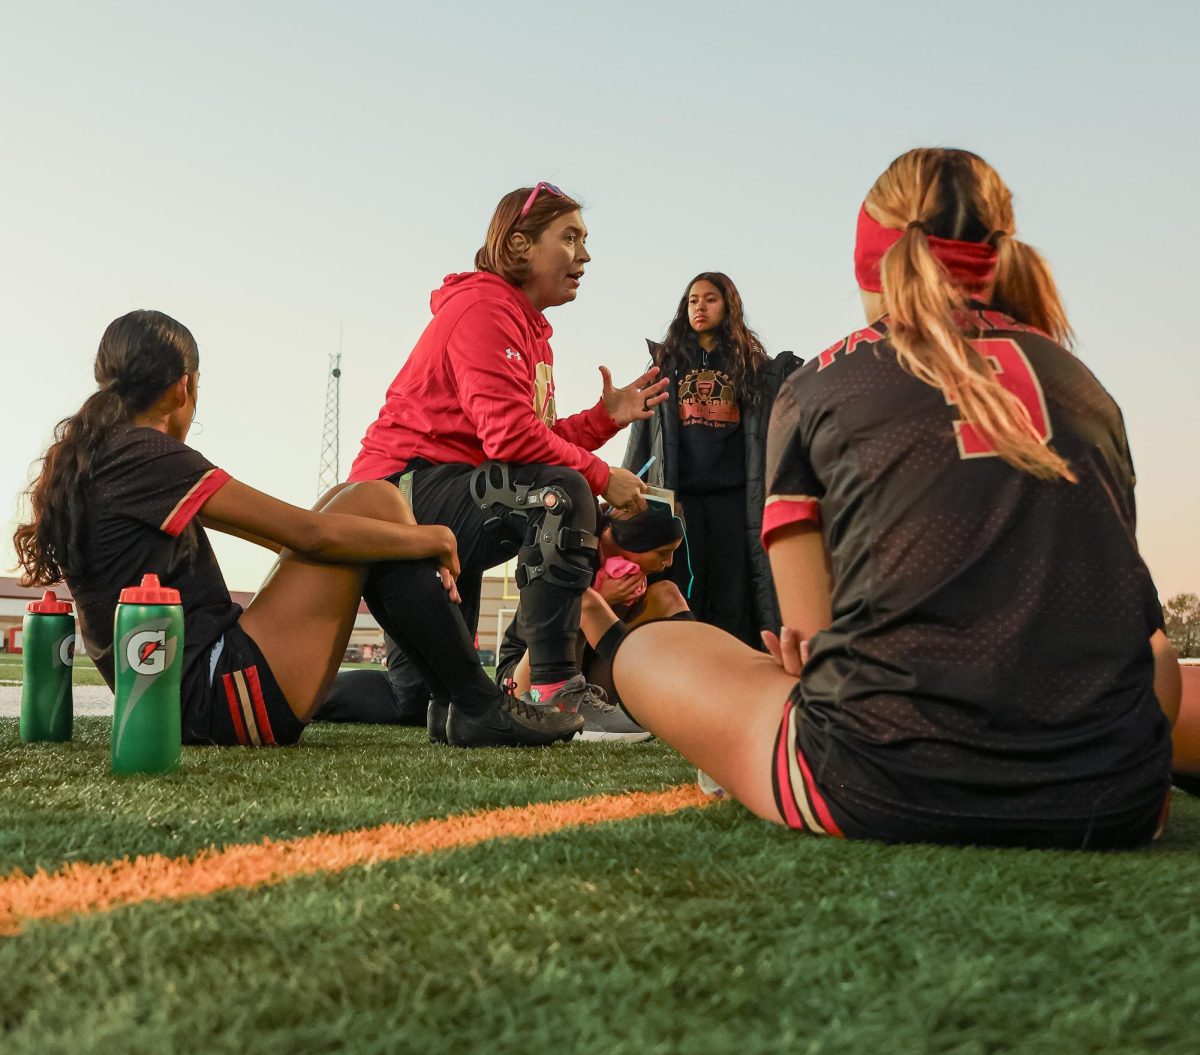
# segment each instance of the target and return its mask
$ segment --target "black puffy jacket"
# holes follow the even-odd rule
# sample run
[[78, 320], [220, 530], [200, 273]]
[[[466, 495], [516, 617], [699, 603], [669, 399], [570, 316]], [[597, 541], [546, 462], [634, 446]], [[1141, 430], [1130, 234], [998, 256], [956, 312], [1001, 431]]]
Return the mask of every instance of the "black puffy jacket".
[[[783, 382], [803, 361], [791, 351], [783, 351], [756, 370], [754, 381], [763, 398], [744, 409], [742, 419], [745, 434], [747, 525], [746, 542], [753, 583], [755, 627], [778, 631], [780, 624], [778, 604], [765, 551], [761, 545], [760, 538], [766, 494], [765, 468], [767, 431], [773, 404]], [[679, 448], [678, 377], [670, 377], [669, 399], [656, 407], [652, 418], [635, 421], [631, 426], [623, 467], [637, 473], [652, 455], [656, 458], [645, 478], [652, 485], [678, 491]], [[661, 344], [647, 340], [653, 362], [659, 360]]]

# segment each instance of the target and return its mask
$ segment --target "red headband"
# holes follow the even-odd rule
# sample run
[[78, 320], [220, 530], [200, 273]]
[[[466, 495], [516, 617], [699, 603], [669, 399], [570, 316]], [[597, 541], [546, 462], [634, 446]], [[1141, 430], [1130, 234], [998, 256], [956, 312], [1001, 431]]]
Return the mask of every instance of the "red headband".
[[[981, 295], [986, 293], [994, 276], [997, 258], [996, 248], [987, 242], [967, 242], [941, 238], [926, 234], [931, 253], [946, 271], [952, 283], [971, 295]], [[872, 292], [882, 292], [880, 265], [882, 257], [905, 234], [904, 230], [884, 227], [869, 215], [864, 205], [859, 211], [855, 252], [855, 271], [858, 284], [861, 289]]]

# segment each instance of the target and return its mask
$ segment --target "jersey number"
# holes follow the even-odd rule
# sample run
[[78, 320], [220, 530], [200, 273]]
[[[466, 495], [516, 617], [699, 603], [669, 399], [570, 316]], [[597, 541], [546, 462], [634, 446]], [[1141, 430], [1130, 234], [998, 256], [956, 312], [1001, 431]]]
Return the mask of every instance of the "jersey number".
[[[1053, 435], [1042, 387], [1027, 358], [1016, 342], [1008, 338], [988, 338], [972, 342], [973, 347], [991, 362], [996, 371], [999, 383], [1021, 401], [1028, 411], [1035, 431], [1042, 442], [1048, 443]], [[955, 429], [960, 456], [965, 459], [997, 455], [994, 446], [971, 422], [955, 421]]]

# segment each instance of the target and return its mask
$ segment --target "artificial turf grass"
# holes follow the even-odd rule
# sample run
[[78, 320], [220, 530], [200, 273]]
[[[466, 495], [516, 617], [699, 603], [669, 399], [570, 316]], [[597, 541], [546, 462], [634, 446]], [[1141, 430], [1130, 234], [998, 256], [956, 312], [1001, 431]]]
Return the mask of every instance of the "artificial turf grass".
[[[106, 686], [104, 679], [89, 656], [76, 652], [73, 661], [72, 683], [76, 686]], [[18, 685], [23, 682], [23, 655], [8, 653], [0, 653], [0, 684]], [[365, 669], [382, 670], [379, 664], [370, 662], [350, 662], [341, 664], [341, 669]], [[494, 668], [484, 668], [489, 670], [494, 676]]]
[[[191, 907], [147, 906], [56, 925], [33, 924], [27, 937], [0, 942], [0, 975], [23, 996], [0, 995], [3, 1050], [199, 1051], [448, 1050], [732, 1051], [785, 1050], [984, 1051], [1192, 1051], [1193, 988], [1200, 809], [1178, 795], [1165, 843], [1139, 855], [1091, 855], [846, 846], [778, 833], [731, 805], [717, 807], [722, 822], [682, 828], [634, 822], [606, 831], [451, 854], [193, 903]], [[568, 796], [591, 784], [622, 787], [666, 769], [675, 779], [692, 771], [660, 745], [578, 745], [541, 752], [453, 752], [421, 745], [419, 733], [392, 729], [321, 728], [298, 752], [197, 751], [201, 765], [180, 777], [121, 782], [105, 776], [108, 722], [94, 718], [75, 745], [29, 748], [0, 738], [0, 760], [30, 765], [52, 792], [29, 826], [63, 807], [76, 809], [65, 828], [103, 827], [101, 846], [115, 837], [108, 813], [153, 821], [155, 838], [193, 816], [200, 830], [226, 830], [219, 815], [253, 790], [255, 825], [295, 825], [305, 781], [328, 767], [348, 775], [334, 799], [313, 802], [328, 814], [358, 824], [381, 810], [446, 812], [444, 780], [471, 779], [487, 804], [544, 797], [548, 779]], [[0, 776], [0, 806], [26, 785], [10, 780], [11, 766]], [[64, 758], [79, 753], [81, 775], [63, 774]], [[406, 777], [395, 775], [394, 754], [404, 753]], [[227, 841], [246, 839], [244, 815]], [[40, 991], [55, 976], [61, 992]]]
[[0, 880], [0, 937], [16, 934], [32, 919], [59, 919], [143, 902], [200, 898], [236, 889], [251, 889], [318, 873], [334, 873], [388, 861], [457, 849], [497, 839], [531, 839], [567, 829], [715, 805], [717, 801], [701, 792], [695, 784], [684, 784], [659, 792], [633, 792], [486, 810], [400, 825], [389, 824], [282, 840], [238, 844], [177, 858], [155, 854], [98, 863], [71, 862], [56, 872], [14, 873]]
[[105, 861], [154, 852], [177, 857], [209, 847], [404, 822], [498, 806], [562, 800], [609, 792], [657, 790], [693, 779], [696, 771], [662, 743], [564, 744], [543, 749], [466, 751], [429, 744], [423, 730], [394, 727], [316, 724], [307, 729], [299, 747], [261, 751], [238, 748], [185, 748], [180, 772], [168, 776], [116, 778], [109, 771], [110, 718], [77, 718], [72, 743], [22, 745], [16, 719], [0, 719], [0, 877], [17, 869], [54, 871], [65, 861]]
[[37, 1051], [380, 1052], [544, 1051], [717, 1052], [1192, 1052], [1200, 1006], [1196, 961], [1196, 844], [1200, 813], [1196, 801], [1179, 801], [1177, 837], [1145, 854], [1094, 854], [879, 846], [802, 838], [762, 824], [734, 804], [359, 869], [185, 904], [143, 905], [62, 924], [32, 924], [23, 935], [0, 943], [0, 1020], [6, 1055]]
[[[91, 686], [100, 686], [106, 684], [90, 657], [76, 654], [73, 663], [72, 681], [74, 685]], [[0, 652], [0, 682], [16, 685], [23, 681], [23, 655]]]

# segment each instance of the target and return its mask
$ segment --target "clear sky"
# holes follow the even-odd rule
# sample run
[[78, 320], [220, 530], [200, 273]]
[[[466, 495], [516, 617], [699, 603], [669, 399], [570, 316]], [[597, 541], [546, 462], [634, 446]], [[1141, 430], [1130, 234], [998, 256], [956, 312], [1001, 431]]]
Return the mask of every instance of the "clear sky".
[[[585, 202], [593, 258], [576, 303], [552, 311], [560, 413], [594, 403], [600, 362], [631, 379], [646, 361], [643, 338], [661, 336], [688, 279], [702, 269], [730, 273], [767, 348], [811, 356], [860, 323], [851, 259], [855, 215], [863, 194], [892, 158], [916, 144], [965, 146], [990, 159], [1015, 192], [1019, 234], [1049, 257], [1079, 338], [1079, 353], [1123, 406], [1139, 475], [1140, 542], [1163, 596], [1200, 588], [1200, 493], [1194, 469], [1200, 438], [1200, 375], [1190, 311], [1196, 279], [1200, 5], [1186, 2], [778, 2], [432, 3], [380, 2], [0, 2], [0, 346], [5, 356], [0, 496], [13, 501], [58, 418], [74, 411], [92, 388], [91, 361], [109, 320], [136, 307], [160, 308], [189, 325], [202, 347], [201, 405], [192, 445], [245, 482], [299, 504], [316, 498], [327, 360], [343, 335], [342, 471], [428, 316], [428, 294], [449, 271], [468, 270], [497, 198], [515, 186], [551, 179]], [[231, 588], [255, 589], [271, 556], [233, 539], [217, 543]], [[606, 450], [618, 462], [623, 439]]]

